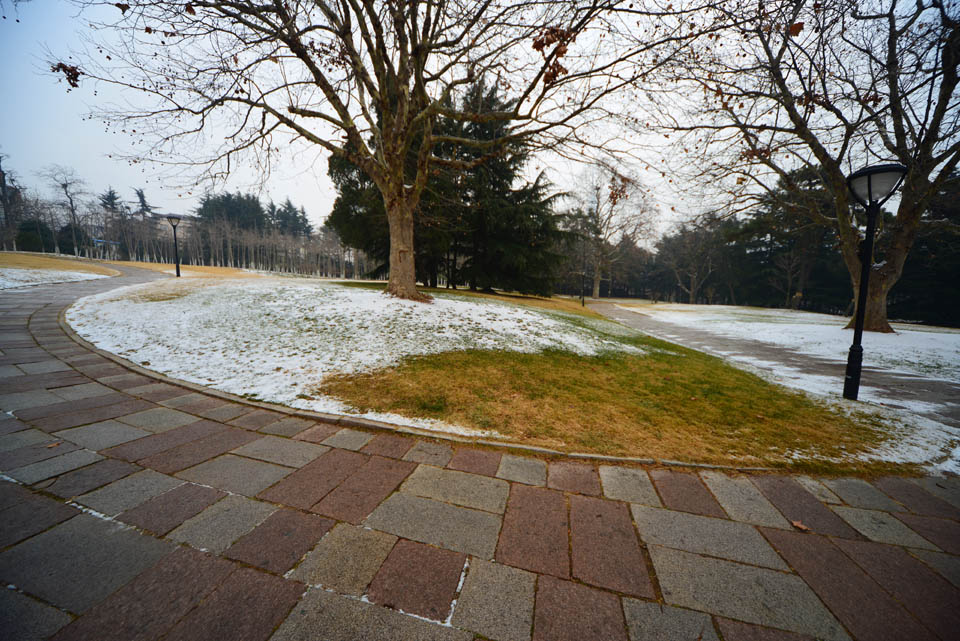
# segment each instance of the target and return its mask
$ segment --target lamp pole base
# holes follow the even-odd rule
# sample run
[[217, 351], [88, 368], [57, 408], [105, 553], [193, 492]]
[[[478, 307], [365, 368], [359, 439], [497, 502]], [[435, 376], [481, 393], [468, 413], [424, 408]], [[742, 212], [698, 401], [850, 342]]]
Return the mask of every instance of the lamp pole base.
[[863, 349], [861, 345], [852, 345], [849, 351], [844, 383], [843, 398], [850, 400], [857, 400], [859, 389], [862, 369]]

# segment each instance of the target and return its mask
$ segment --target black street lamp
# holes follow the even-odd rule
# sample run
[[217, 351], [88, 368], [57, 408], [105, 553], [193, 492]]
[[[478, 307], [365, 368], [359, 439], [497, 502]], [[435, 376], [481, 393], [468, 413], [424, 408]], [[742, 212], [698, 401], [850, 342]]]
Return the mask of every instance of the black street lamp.
[[861, 270], [855, 320], [854, 339], [849, 351], [844, 383], [843, 398], [857, 401], [862, 369], [863, 349], [861, 345], [870, 272], [873, 264], [873, 248], [877, 217], [882, 206], [896, 190], [907, 170], [905, 166], [893, 163], [870, 166], [860, 170], [848, 177], [847, 184], [856, 201], [866, 208], [867, 220], [866, 237], [859, 247]]
[[176, 231], [181, 218], [179, 215], [171, 214], [166, 216], [173, 229], [175, 253], [176, 277], [180, 278], [180, 268], [178, 247]]

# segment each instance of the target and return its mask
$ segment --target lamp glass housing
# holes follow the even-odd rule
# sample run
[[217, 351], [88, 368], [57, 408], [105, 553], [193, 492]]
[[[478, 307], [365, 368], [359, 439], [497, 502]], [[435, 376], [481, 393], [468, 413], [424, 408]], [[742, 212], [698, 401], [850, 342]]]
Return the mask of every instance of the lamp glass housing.
[[870, 203], [882, 203], [894, 192], [907, 170], [905, 166], [898, 164], [884, 164], [868, 167], [857, 171], [848, 178], [848, 185], [851, 191], [860, 203], [865, 206]]
[[181, 219], [181, 217], [177, 215], [169, 215], [166, 217], [169, 223], [175, 228], [176, 228], [179, 223]]

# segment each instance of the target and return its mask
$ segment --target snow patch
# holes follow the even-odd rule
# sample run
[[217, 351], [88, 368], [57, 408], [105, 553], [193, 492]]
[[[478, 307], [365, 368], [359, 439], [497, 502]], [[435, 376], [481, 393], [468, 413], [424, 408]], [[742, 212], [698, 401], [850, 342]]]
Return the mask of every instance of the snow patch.
[[37, 269], [27, 269], [2, 267], [0, 271], [0, 290], [26, 287], [39, 285], [109, 278], [107, 275], [83, 272]]

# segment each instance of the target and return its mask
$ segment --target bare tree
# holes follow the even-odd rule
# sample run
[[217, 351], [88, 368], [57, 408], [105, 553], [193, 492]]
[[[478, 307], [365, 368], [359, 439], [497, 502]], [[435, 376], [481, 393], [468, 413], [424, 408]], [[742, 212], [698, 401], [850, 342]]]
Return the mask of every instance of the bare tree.
[[[72, 237], [73, 251], [74, 256], [79, 256], [79, 241], [77, 233], [81, 228], [81, 223], [79, 212], [82, 197], [88, 194], [85, 181], [79, 177], [75, 170], [71, 168], [53, 164], [41, 171], [40, 176], [48, 181], [62, 199], [57, 202], [67, 214]], [[54, 227], [54, 238], [59, 234]]]
[[703, 184], [726, 188], [733, 209], [749, 209], [764, 193], [772, 194], [778, 179], [791, 186], [791, 171], [805, 166], [819, 173], [835, 205], [826, 215], [813, 201], [797, 208], [817, 223], [832, 226], [839, 238], [841, 254], [850, 274], [856, 300], [859, 286], [861, 234], [844, 178], [852, 170], [879, 160], [899, 162], [908, 167], [894, 221], [885, 228], [884, 259], [872, 268], [865, 312], [867, 330], [890, 331], [886, 310], [887, 295], [898, 279], [931, 199], [960, 161], [960, 98], [957, 91], [960, 56], [960, 17], [957, 3], [934, 0], [776, 0], [768, 3], [736, 0], [720, 6], [734, 26], [723, 34], [702, 39], [688, 57], [671, 59], [667, 82], [687, 90], [686, 110], [678, 92], [664, 93], [655, 98], [670, 109], [651, 119], [664, 133], [685, 133], [676, 149], [694, 161], [692, 175]]

